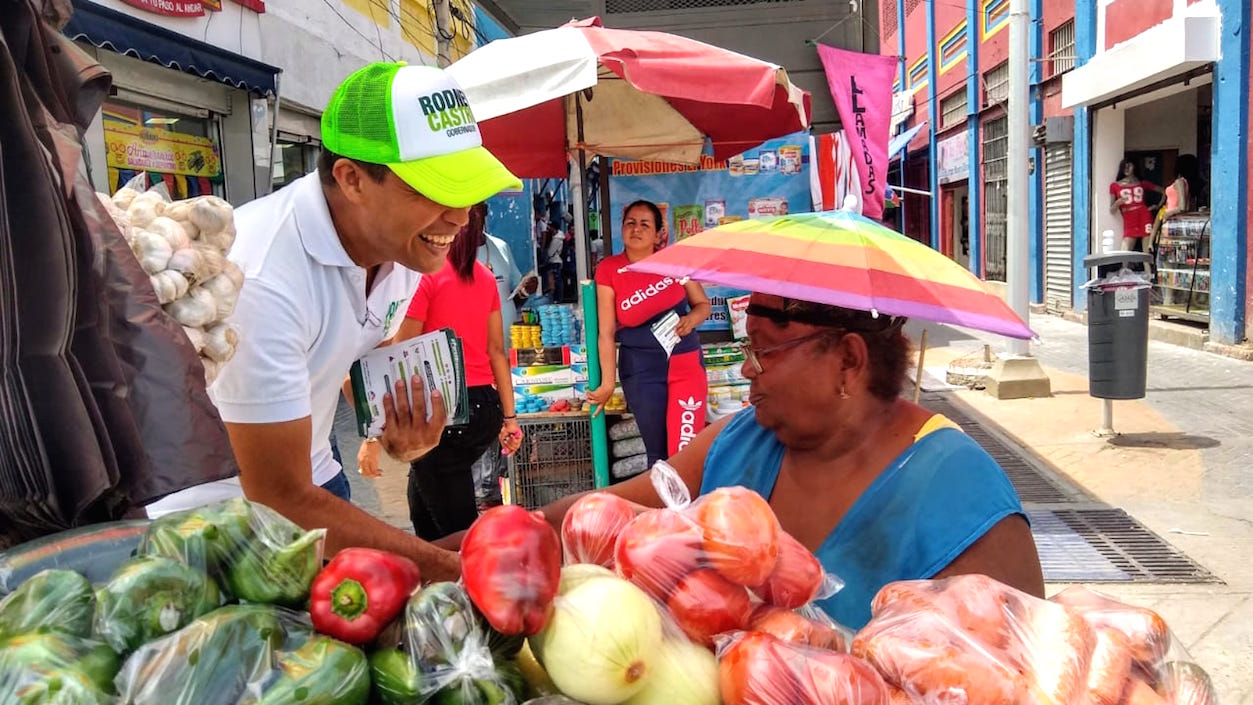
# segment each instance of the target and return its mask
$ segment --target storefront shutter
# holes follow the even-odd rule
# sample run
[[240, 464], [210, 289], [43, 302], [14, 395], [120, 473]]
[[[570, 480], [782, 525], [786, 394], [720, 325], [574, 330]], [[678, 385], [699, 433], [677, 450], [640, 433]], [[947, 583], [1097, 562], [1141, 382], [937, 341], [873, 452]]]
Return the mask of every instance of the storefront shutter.
[[1048, 145], [1045, 151], [1044, 227], [1045, 243], [1045, 304], [1049, 311], [1058, 313], [1072, 309], [1073, 237], [1072, 208], [1072, 146], [1068, 143]]

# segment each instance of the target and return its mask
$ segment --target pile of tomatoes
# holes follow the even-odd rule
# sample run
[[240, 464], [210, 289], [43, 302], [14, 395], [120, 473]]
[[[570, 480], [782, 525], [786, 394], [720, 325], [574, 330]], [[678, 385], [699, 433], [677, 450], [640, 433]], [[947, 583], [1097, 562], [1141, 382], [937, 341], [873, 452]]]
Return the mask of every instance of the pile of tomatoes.
[[[830, 668], [829, 660], [844, 661], [846, 633], [808, 604], [832, 590], [820, 563], [810, 551], [781, 528], [769, 504], [760, 495], [741, 487], [727, 487], [710, 492], [683, 509], [656, 509], [637, 514], [630, 503], [610, 494], [594, 493], [579, 500], [565, 516], [561, 533], [565, 563], [594, 563], [616, 571], [669, 609], [670, 616], [692, 641], [720, 651], [724, 702], [787, 702], [814, 679], [795, 669], [803, 662], [803, 670]], [[871, 669], [859, 668], [852, 675], [870, 674], [870, 690], [877, 692], [881, 683]]]

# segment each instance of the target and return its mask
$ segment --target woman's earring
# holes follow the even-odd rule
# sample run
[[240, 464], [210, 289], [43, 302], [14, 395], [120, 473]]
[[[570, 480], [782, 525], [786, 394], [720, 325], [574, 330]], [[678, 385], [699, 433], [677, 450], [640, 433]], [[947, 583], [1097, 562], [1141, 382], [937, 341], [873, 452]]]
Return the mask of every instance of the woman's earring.
[[850, 395], [846, 393], [845, 385], [841, 383], [841, 388], [839, 394], [841, 399], [849, 399]]

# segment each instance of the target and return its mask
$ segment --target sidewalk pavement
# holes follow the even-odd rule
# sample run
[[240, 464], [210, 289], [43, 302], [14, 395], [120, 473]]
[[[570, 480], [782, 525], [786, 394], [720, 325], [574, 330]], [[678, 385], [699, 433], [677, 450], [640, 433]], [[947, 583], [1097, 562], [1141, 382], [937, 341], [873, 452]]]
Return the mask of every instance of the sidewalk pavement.
[[[1161, 613], [1195, 661], [1211, 673], [1223, 705], [1253, 705], [1253, 528], [1253, 476], [1247, 471], [1253, 445], [1253, 364], [1161, 343], [1150, 342], [1147, 397], [1141, 401], [1115, 402], [1114, 427], [1121, 435], [1103, 440], [1092, 433], [1101, 426], [1102, 401], [1088, 396], [1086, 326], [1039, 314], [1030, 323], [1041, 339], [1031, 347], [1053, 383], [1051, 398], [998, 401], [983, 391], [961, 389], [953, 393], [976, 412], [1101, 501], [1122, 509], [1224, 581], [1224, 585], [1093, 584], [1092, 588]], [[930, 325], [924, 369], [932, 387], [944, 379], [950, 361], [978, 355], [987, 341], [994, 353], [1005, 349], [1003, 340]], [[912, 323], [909, 331], [916, 342], [923, 325]], [[1049, 585], [1050, 595], [1063, 586]]]
[[[1031, 324], [1041, 339], [1032, 347], [1052, 381], [1051, 398], [999, 401], [984, 392], [964, 389], [953, 392], [971, 409], [1100, 500], [1123, 510], [1223, 580], [1223, 585], [1093, 584], [1093, 588], [1129, 603], [1145, 606], [1160, 612], [1189, 653], [1213, 678], [1223, 705], [1253, 705], [1253, 495], [1253, 474], [1246, 469], [1253, 454], [1253, 364], [1161, 343], [1150, 343], [1147, 399], [1115, 403], [1114, 427], [1122, 435], [1109, 441], [1092, 435], [1101, 423], [1102, 402], [1087, 395], [1086, 327], [1051, 316], [1032, 316]], [[408, 468], [384, 458], [384, 476], [374, 481], [359, 477], [355, 463], [357, 443], [350, 413], [342, 409], [337, 428], [355, 502], [399, 527], [409, 528], [405, 490]], [[986, 341], [995, 352], [1004, 348], [1003, 339], [977, 336], [942, 326], [927, 326], [929, 342], [923, 367], [932, 385], [944, 379], [949, 362], [981, 351]], [[916, 342], [923, 326], [914, 322], [909, 329]], [[1050, 595], [1063, 586], [1049, 585]]]

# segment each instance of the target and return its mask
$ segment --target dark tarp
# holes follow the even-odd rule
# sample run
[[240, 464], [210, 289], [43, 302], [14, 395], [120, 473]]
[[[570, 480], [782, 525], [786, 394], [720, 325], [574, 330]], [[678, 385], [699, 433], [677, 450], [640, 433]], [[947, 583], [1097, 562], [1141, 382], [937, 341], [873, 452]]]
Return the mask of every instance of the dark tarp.
[[203, 368], [180, 326], [161, 310], [148, 279], [90, 187], [82, 159], [82, 135], [109, 91], [109, 74], [41, 18], [32, 0], [0, 0], [0, 115], [0, 242], [0, 547], [70, 527], [121, 518], [136, 507], [176, 490], [237, 474], [225, 431], [204, 389]]

